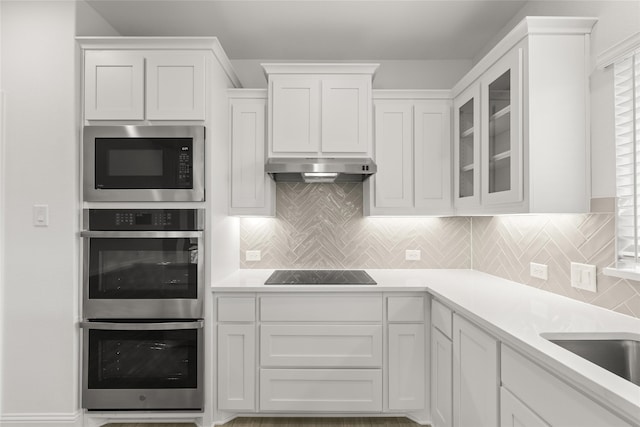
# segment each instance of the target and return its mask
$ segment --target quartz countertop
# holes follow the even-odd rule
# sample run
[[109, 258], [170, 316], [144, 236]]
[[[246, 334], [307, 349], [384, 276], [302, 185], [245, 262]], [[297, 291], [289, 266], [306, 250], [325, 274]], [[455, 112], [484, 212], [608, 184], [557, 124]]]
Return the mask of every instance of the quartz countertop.
[[602, 308], [474, 270], [418, 269], [365, 269], [378, 285], [263, 285], [274, 269], [243, 269], [213, 283], [212, 292], [221, 292], [412, 292], [426, 291], [456, 312], [477, 324], [505, 344], [521, 352], [554, 374], [601, 402], [615, 413], [640, 425], [640, 387], [548, 341], [540, 334], [572, 333], [583, 334], [609, 334], [616, 338], [631, 338], [640, 340], [640, 320]]

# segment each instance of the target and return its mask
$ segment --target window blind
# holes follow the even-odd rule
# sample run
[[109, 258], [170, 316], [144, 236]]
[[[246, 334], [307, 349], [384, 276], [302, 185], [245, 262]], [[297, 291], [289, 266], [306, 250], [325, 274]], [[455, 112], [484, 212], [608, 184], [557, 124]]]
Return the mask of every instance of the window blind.
[[618, 260], [623, 266], [634, 268], [640, 263], [640, 133], [640, 49], [614, 64], [615, 109], [616, 158], [617, 200], [617, 217], [616, 228]]

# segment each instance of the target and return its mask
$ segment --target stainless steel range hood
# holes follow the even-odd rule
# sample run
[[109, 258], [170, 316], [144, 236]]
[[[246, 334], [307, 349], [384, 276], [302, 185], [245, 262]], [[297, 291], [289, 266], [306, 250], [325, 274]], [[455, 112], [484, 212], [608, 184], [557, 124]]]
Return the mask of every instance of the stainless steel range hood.
[[376, 172], [377, 167], [371, 158], [268, 158], [266, 165], [266, 170], [276, 182], [303, 182], [312, 183], [357, 182], [363, 181]]

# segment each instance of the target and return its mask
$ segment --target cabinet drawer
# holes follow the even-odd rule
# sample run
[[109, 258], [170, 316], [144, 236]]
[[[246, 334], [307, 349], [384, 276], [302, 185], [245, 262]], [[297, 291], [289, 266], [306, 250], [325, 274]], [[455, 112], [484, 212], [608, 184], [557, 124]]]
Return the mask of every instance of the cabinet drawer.
[[382, 325], [261, 325], [261, 366], [284, 367], [382, 367]]
[[444, 335], [450, 339], [452, 339], [452, 311], [448, 308], [442, 304], [435, 300], [432, 300], [432, 325], [442, 332]]
[[420, 296], [397, 296], [387, 298], [388, 322], [424, 322], [424, 297]]
[[382, 412], [382, 371], [378, 369], [373, 370], [369, 369], [358, 370], [354, 369], [261, 369], [260, 374], [260, 411], [300, 411], [323, 412]]
[[312, 321], [335, 322], [382, 322], [382, 297], [378, 295], [365, 296], [353, 295], [324, 295], [306, 296], [297, 295], [293, 296], [261, 297], [261, 313], [260, 317], [262, 321]]
[[220, 322], [250, 322], [255, 321], [255, 298], [251, 297], [219, 297], [217, 307], [217, 320]]

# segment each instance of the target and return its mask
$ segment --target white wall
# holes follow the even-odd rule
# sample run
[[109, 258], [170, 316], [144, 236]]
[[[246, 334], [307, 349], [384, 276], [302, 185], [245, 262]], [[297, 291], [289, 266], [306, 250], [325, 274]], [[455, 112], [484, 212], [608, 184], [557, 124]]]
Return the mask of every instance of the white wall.
[[[389, 61], [367, 61], [373, 63], [379, 63], [380, 67], [376, 73], [373, 84], [374, 89], [450, 89], [465, 74], [471, 69], [472, 60], [399, 60]], [[288, 62], [283, 61], [257, 60], [232, 60], [233, 67], [245, 88], [264, 88], [268, 86], [261, 64], [266, 62]], [[309, 62], [294, 60], [289, 62]], [[348, 61], [352, 62], [368, 62], [366, 61]]]
[[613, 108], [613, 79], [612, 70], [595, 70], [595, 59], [602, 52], [640, 30], [640, 0], [577, 1], [550, 1], [532, 0], [527, 3], [492, 41], [479, 54], [473, 62], [476, 62], [525, 16], [588, 16], [597, 17], [598, 21], [593, 30], [591, 37], [592, 72], [590, 78], [591, 102], [591, 138], [592, 198], [615, 197], [615, 157]]
[[[2, 86], [6, 99], [5, 143], [6, 161], [2, 177], [5, 187], [4, 236], [4, 299], [0, 308], [3, 326], [1, 381], [2, 388], [0, 422], [4, 426], [41, 426], [54, 419], [58, 426], [71, 426], [78, 418], [78, 358], [77, 301], [79, 245], [78, 231], [78, 136], [76, 88], [75, 1], [8, 1], [2, 1], [1, 25], [2, 57], [1, 68]], [[33, 204], [46, 204], [50, 207], [48, 227], [33, 227], [32, 222], [32, 208]]]

